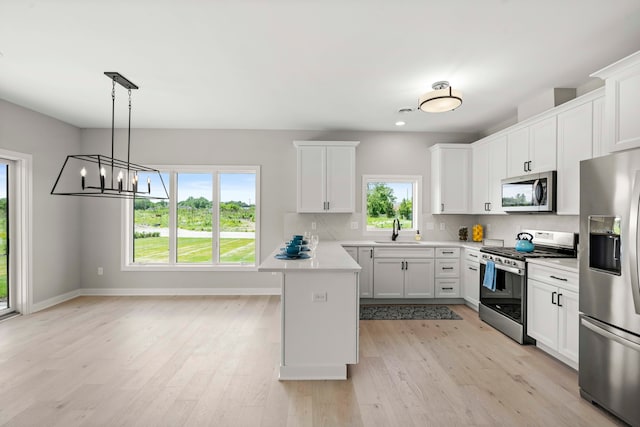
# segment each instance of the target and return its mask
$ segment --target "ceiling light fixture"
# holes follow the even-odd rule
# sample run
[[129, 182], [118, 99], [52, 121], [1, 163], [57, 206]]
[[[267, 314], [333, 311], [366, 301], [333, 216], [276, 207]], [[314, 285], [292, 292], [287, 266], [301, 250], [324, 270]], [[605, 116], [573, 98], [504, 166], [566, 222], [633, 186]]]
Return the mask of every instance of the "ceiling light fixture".
[[[87, 154], [68, 155], [51, 191], [52, 195], [86, 196], [95, 197], [129, 199], [169, 199], [168, 193], [162, 176], [157, 169], [130, 162], [131, 142], [131, 90], [139, 89], [136, 85], [117, 72], [104, 72], [112, 81], [112, 90], [111, 157], [99, 154], [85, 155]], [[115, 125], [115, 99], [116, 83], [127, 89], [129, 97], [129, 114], [127, 144], [127, 157], [126, 161], [114, 158]], [[152, 176], [154, 182], [162, 186], [157, 193], [152, 193]], [[140, 175], [146, 178], [146, 185], [139, 186]]]
[[452, 89], [448, 81], [438, 81], [432, 85], [433, 91], [428, 92], [421, 96], [419, 100], [419, 109], [425, 112], [433, 113], [450, 111], [456, 109], [462, 104], [462, 96], [461, 92]]

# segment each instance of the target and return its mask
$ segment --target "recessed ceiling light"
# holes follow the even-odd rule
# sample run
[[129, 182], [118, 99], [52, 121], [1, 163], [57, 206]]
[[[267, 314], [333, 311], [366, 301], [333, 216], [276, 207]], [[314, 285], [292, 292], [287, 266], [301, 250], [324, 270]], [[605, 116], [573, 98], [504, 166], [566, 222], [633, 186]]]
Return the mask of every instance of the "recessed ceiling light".
[[398, 121], [394, 124], [397, 126], [404, 126], [406, 123], [403, 121]]

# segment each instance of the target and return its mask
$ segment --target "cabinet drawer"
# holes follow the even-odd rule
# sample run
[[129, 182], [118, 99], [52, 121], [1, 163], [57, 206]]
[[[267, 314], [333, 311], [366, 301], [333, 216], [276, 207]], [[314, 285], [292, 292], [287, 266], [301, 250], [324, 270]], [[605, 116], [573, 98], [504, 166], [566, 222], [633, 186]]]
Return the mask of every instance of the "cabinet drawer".
[[374, 257], [379, 258], [434, 258], [434, 248], [395, 248], [381, 247], [374, 249]]
[[468, 248], [465, 252], [465, 259], [469, 261], [475, 262], [479, 262], [480, 260], [480, 252], [478, 251], [472, 250], [468, 250]]
[[436, 259], [435, 273], [435, 277], [459, 277], [459, 266], [460, 264], [458, 259]]
[[459, 258], [460, 256], [460, 248], [436, 248], [436, 258]]
[[577, 291], [579, 284], [578, 274], [564, 270], [554, 268], [530, 263], [527, 267], [528, 274], [528, 278], [536, 280], [548, 284], [565, 288], [571, 290]]
[[448, 297], [460, 297], [460, 284], [459, 279], [436, 279], [435, 284], [435, 292], [437, 298]]

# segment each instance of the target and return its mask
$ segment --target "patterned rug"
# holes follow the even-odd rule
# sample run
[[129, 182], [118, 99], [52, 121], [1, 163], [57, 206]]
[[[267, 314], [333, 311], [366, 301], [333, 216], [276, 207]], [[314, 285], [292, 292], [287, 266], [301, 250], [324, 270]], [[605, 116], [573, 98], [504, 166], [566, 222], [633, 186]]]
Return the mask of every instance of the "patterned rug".
[[429, 305], [360, 305], [360, 319], [363, 320], [453, 320], [463, 320], [460, 316], [445, 306]]

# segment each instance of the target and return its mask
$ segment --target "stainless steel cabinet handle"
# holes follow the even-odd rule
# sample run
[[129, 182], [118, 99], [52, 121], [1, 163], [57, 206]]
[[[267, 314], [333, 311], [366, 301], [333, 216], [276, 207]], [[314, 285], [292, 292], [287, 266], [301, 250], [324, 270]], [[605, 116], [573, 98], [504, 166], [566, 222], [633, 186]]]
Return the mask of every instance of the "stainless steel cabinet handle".
[[408, 270], [408, 262], [409, 261], [405, 262], [405, 270]]
[[478, 258], [478, 255], [472, 254], [470, 252], [469, 256], [476, 258]]
[[441, 212], [445, 212], [443, 211], [445, 210], [444, 203], [441, 203]]
[[557, 303], [558, 307], [563, 307], [563, 306], [560, 302], [560, 297], [563, 295], [560, 293], [558, 294]]
[[373, 258], [373, 249], [370, 249], [370, 258]]
[[555, 302], [555, 297], [557, 294], [558, 293], [554, 291], [553, 293], [552, 291], [552, 296], [551, 301], [553, 305], [557, 305], [556, 300]]
[[443, 287], [440, 289], [445, 290], [453, 290], [453, 287]]
[[468, 269], [474, 271], [478, 271], [478, 269], [474, 267], [468, 267]]
[[558, 280], [567, 282], [568, 280], [567, 278], [563, 278], [552, 275], [551, 275], [548, 277]]
[[492, 203], [490, 202], [488, 202], [488, 211], [491, 211], [491, 207]]
[[527, 162], [525, 162], [527, 161], [523, 162], [523, 169], [526, 173], [527, 169]]
[[455, 252], [451, 251], [442, 251], [443, 254], [452, 254]]
[[442, 267], [442, 270], [453, 270], [453, 267]]

